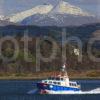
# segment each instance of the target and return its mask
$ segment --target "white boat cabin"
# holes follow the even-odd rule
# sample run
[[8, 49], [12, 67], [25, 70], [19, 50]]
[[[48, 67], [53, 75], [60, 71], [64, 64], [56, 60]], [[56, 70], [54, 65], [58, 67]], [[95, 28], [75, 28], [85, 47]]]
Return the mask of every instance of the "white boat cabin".
[[70, 87], [68, 86], [73, 87], [78, 87], [77, 82], [69, 81], [69, 78], [67, 77], [51, 77], [46, 80], [42, 80], [42, 84], [43, 83], [54, 85], [66, 86]]

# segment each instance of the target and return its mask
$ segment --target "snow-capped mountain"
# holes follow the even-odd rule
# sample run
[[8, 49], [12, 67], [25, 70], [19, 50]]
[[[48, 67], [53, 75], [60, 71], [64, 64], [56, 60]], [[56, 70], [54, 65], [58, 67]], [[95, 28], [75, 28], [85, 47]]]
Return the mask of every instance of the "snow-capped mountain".
[[61, 1], [56, 5], [58, 6], [54, 6], [56, 7], [52, 10], [52, 13], [61, 14], [71, 14], [75, 15], [88, 16], [92, 16], [90, 14], [84, 11], [78, 7], [74, 6], [67, 2]]
[[0, 26], [12, 25], [13, 23], [13, 25], [16, 24], [8, 21], [10, 20], [6, 19], [8, 18], [2, 15], [0, 15]]
[[9, 20], [12, 22], [16, 22], [14, 23], [19, 22], [20, 22], [26, 18], [39, 13], [40, 14], [46, 14], [51, 11], [51, 9], [54, 7], [51, 5], [40, 5], [38, 6], [37, 6], [29, 10], [21, 12], [21, 13], [16, 14], [9, 17]]
[[47, 26], [53, 26], [53, 25], [57, 26], [61, 26], [76, 25], [86, 24], [93, 23], [97, 22], [97, 20], [94, 15], [87, 13], [89, 12], [84, 11], [80, 8], [70, 4], [70, 3], [62, 1], [63, 0], [60, 0], [58, 4], [56, 6], [50, 5], [52, 4], [47, 4], [39, 5], [29, 10], [18, 13], [9, 17], [9, 21], [11, 22], [18, 23], [22, 25], [32, 25]]

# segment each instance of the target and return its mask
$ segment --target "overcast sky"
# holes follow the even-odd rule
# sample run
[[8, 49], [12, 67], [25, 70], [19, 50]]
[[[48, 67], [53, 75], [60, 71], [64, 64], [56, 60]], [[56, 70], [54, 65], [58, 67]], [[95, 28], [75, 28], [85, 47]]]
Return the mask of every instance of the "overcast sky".
[[[0, 0], [0, 15], [9, 15], [13, 14], [26, 10], [30, 9], [37, 5], [47, 3], [49, 4], [50, 3], [54, 5], [55, 3], [56, 5], [59, 0]], [[96, 15], [100, 15], [100, 0], [64, 0], [62, 1], [66, 1], [72, 4], [80, 7], [84, 10]]]

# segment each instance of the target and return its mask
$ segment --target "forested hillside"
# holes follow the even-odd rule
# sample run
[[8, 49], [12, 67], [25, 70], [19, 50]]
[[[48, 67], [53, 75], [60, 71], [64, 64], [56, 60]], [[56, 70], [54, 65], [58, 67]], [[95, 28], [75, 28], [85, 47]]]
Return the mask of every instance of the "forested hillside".
[[[40, 77], [41, 75], [41, 73], [44, 77], [48, 75], [48, 76], [52, 74], [52, 72], [56, 71], [60, 71], [59, 70], [62, 64], [62, 46], [60, 41], [61, 37], [61, 28], [55, 27], [50, 28], [46, 27], [47, 28], [43, 27], [29, 26], [18, 27], [20, 26], [7, 26], [5, 27], [1, 27], [0, 30], [1, 39], [7, 36], [8, 35], [14, 36], [14, 38], [18, 41], [19, 47], [20, 47], [18, 56], [14, 60], [10, 61], [4, 61], [1, 56], [0, 59], [0, 75], [1, 77], [5, 76], [20, 77], [20, 76], [25, 77]], [[67, 28], [67, 32], [68, 32], [67, 36], [75, 35], [76, 36], [80, 37], [84, 42], [82, 54], [83, 54], [82, 62], [78, 62], [77, 57], [77, 55], [75, 55], [74, 50], [76, 47], [76, 45], [72, 43], [72, 44], [70, 43], [66, 45], [66, 49], [67, 55], [66, 53], [67, 60], [66, 62], [68, 66], [67, 69], [69, 73], [70, 77], [99, 77], [100, 75], [100, 62], [93, 62], [89, 57], [87, 53], [87, 40], [91, 37], [96, 36], [96, 33], [97, 35], [99, 28], [100, 30], [99, 24], [95, 24], [93, 25], [84, 26], [76, 27], [71, 27]], [[40, 72], [36, 72], [36, 41], [39, 37], [41, 41], [42, 40], [44, 35], [51, 37], [56, 41], [58, 47], [57, 49], [57, 53], [56, 58], [49, 62], [45, 62], [41, 61], [40, 64], [40, 68], [41, 68]], [[21, 40], [23, 36], [23, 32], [27, 29], [29, 29], [29, 36], [32, 37], [32, 41], [29, 42], [29, 45], [28, 50], [29, 50], [28, 54], [31, 59], [32, 57], [32, 62], [29, 62], [25, 61], [24, 56], [24, 44]], [[4, 56], [10, 59], [13, 55], [14, 51], [14, 44], [10, 41], [5, 41], [2, 45], [1, 51]], [[52, 44], [50, 41], [46, 40], [42, 42], [40, 46], [41, 53], [43, 56], [44, 57], [48, 57], [51, 55], [52, 51]], [[96, 57], [100, 57], [100, 53], [99, 46], [95, 46], [97, 47], [93, 48], [93, 53]], [[85, 35], [84, 33], [85, 31]]]

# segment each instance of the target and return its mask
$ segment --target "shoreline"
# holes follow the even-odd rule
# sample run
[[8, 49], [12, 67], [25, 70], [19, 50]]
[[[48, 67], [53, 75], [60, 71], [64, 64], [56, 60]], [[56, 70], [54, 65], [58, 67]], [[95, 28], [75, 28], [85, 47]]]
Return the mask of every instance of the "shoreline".
[[[51, 72], [53, 71], [50, 72], [46, 71], [45, 72], [41, 72], [31, 73], [0, 73], [0, 80], [34, 80], [45, 79], [53, 75], [55, 75], [55, 73], [56, 73], [56, 75], [60, 72], [55, 71], [57, 72]], [[88, 80], [96, 79], [100, 79], [100, 71], [94, 70], [82, 72], [78, 72], [73, 70], [68, 72], [69, 79], [74, 80], [76, 79], [77, 81], [78, 79], [80, 80], [83, 79], [81, 80], [90, 79]]]
[[[7, 76], [3, 77], [0, 77], [0, 80], [37, 80], [46, 79], [48, 77], [10, 77], [12, 76], [6, 77]], [[70, 80], [88, 80], [86, 79], [91, 80], [100, 80], [100, 77], [80, 77], [82, 78], [78, 77], [69, 77]]]

